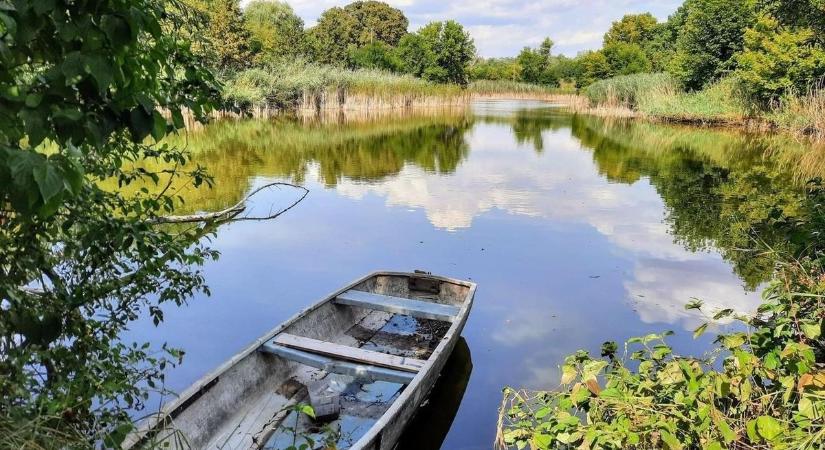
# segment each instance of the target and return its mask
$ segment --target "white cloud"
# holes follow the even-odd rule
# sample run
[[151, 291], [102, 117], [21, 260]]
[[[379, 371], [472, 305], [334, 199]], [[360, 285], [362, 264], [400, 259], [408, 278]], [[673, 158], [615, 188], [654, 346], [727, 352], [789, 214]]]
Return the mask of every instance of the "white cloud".
[[[450, 177], [435, 177], [412, 165], [404, 167], [399, 175], [374, 184], [359, 183], [344, 179], [337, 187], [338, 192], [353, 198], [361, 198], [368, 194], [379, 194], [390, 205], [423, 210], [434, 227], [454, 232], [471, 227], [475, 218], [494, 209], [517, 215], [545, 218], [557, 222], [587, 225], [596, 230], [613, 244], [615, 251], [633, 261], [635, 267], [625, 282], [626, 298], [634, 301], [633, 307], [644, 322], [676, 324], [692, 330], [703, 318], [684, 311], [684, 306], [693, 296], [706, 300], [709, 307], [730, 308], [740, 312], [752, 312], [759, 303], [759, 294], [745, 292], [725, 261], [713, 253], [689, 251], [675, 241], [662, 217], [665, 207], [661, 198], [645, 179], [633, 184], [606, 183], [596, 168], [589, 151], [583, 151], [567, 131], [543, 133], [545, 155], [530, 154], [528, 164], [512, 164], [511, 148], [500, 148], [499, 143], [513, 140], [509, 126], [485, 126], [483, 133], [473, 130], [465, 137], [473, 151], [472, 157], [463, 162]], [[513, 342], [528, 336], [508, 336]]]

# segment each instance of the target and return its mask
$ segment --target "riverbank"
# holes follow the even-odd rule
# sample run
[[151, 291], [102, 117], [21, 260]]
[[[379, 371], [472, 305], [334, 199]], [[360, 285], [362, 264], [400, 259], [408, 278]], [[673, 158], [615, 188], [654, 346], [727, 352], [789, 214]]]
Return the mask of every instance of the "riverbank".
[[789, 96], [768, 108], [759, 107], [749, 102], [734, 79], [724, 79], [697, 92], [683, 92], [667, 74], [637, 74], [612, 78], [594, 83], [583, 90], [580, 101], [569, 105], [575, 112], [607, 117], [635, 118], [658, 122], [687, 124], [700, 126], [735, 127], [753, 131], [778, 131], [787, 132], [817, 140], [825, 139], [825, 91], [816, 88], [802, 96]]
[[435, 83], [411, 76], [376, 70], [360, 69], [353, 70], [307, 63], [294, 63], [263, 68], [249, 69], [234, 75], [224, 82], [224, 98], [226, 110], [239, 110], [261, 116], [286, 111], [308, 114], [335, 111], [372, 111], [377, 110], [463, 106], [478, 98], [501, 98], [545, 100], [568, 104], [575, 104], [581, 101], [574, 91], [557, 89], [533, 84], [509, 81], [475, 81], [464, 87], [452, 84]]

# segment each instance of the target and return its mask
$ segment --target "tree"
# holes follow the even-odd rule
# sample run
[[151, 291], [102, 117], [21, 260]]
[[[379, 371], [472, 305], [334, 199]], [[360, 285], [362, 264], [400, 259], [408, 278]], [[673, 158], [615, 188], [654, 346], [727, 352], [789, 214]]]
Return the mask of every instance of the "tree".
[[650, 71], [652, 67], [650, 61], [641, 46], [632, 43], [616, 42], [603, 47], [602, 51], [610, 66], [613, 75], [626, 75]]
[[689, 89], [699, 89], [709, 83], [718, 79], [735, 68], [735, 60], [731, 58], [742, 49], [745, 29], [754, 23], [754, 8], [752, 0], [691, 0], [686, 3], [686, 15], [684, 25], [677, 36], [676, 53], [671, 64], [671, 72]]
[[406, 33], [408, 21], [401, 11], [391, 7], [385, 3], [374, 1], [357, 1], [343, 8], [335, 7], [324, 12], [316, 25], [309, 31], [316, 59], [321, 63], [351, 65], [349, 57], [354, 51], [374, 41], [379, 41], [394, 47]]
[[519, 65], [514, 58], [491, 58], [487, 59], [479, 58], [472, 62], [468, 70], [468, 75], [471, 80], [518, 80], [520, 77], [520, 69]]
[[305, 42], [302, 19], [298, 17], [290, 6], [286, 3], [275, 0], [254, 0], [246, 6], [243, 15], [244, 26], [251, 36], [252, 47], [258, 61], [264, 61], [288, 57], [295, 57], [305, 53]]
[[821, 0], [761, 0], [760, 3], [764, 12], [776, 18], [784, 26], [809, 28], [813, 31], [815, 40], [821, 45], [825, 45], [825, 3]]
[[250, 34], [244, 26], [242, 12], [240, 7], [239, 0], [211, 0], [207, 2], [196, 0], [189, 0], [194, 6], [206, 14], [208, 18], [208, 23], [204, 30], [211, 50], [214, 54], [214, 66], [223, 70], [238, 70], [249, 66], [251, 61], [250, 40]]
[[609, 78], [614, 75], [610, 64], [603, 51], [591, 51], [581, 54], [577, 57], [580, 75], [576, 82], [576, 87], [581, 88], [587, 86], [598, 80]]
[[415, 33], [404, 36], [399, 43], [399, 51], [404, 64], [404, 71], [428, 80], [439, 82], [449, 82], [463, 85], [468, 82], [467, 68], [475, 56], [475, 47], [472, 39], [459, 23], [452, 21], [432, 22]]
[[[17, 434], [34, 421], [37, 437], [26, 445], [42, 448], [118, 447], [129, 428], [129, 411], [143, 409], [148, 387], [162, 384], [163, 368], [180, 358], [180, 353], [164, 347], [165, 353], [123, 342], [120, 333], [141, 314], [148, 314], [158, 322], [163, 319], [163, 305], [180, 304], [205, 287], [196, 265], [216, 255], [198, 241], [211, 228], [196, 225], [175, 229], [156, 226], [156, 220], [173, 211], [177, 200], [164, 188], [166, 182], [201, 184], [208, 179], [199, 167], [187, 172], [148, 169], [155, 163], [167, 169], [185, 165], [188, 155], [171, 146], [155, 144], [169, 132], [184, 126], [182, 110], [188, 110], [199, 120], [204, 120], [218, 91], [212, 76], [178, 31], [188, 27], [176, 3], [160, 0], [77, 1], [31, 2], [21, 0], [4, 4], [0, 16], [0, 116], [0, 360], [0, 435], [6, 438], [12, 428]], [[105, 179], [124, 186], [139, 182], [158, 189], [126, 197], [118, 191], [100, 188]], [[68, 436], [87, 439], [84, 445], [55, 442]]]
[[364, 46], [376, 40], [395, 47], [402, 37], [407, 34], [408, 20], [401, 10], [392, 7], [380, 1], [369, 0], [367, 1], [357, 1], [348, 5], [343, 9], [356, 19], [356, 38], [358, 46]]
[[308, 31], [310, 37], [315, 59], [319, 62], [327, 64], [337, 64], [344, 65], [348, 64], [348, 57], [352, 47], [355, 47], [355, 43], [359, 34], [357, 30], [357, 20], [342, 8], [334, 7], [323, 12], [316, 25]]
[[362, 47], [352, 50], [349, 59], [355, 67], [392, 71], [400, 71], [403, 65], [394, 48], [383, 42], [379, 41], [375, 41]]
[[610, 45], [619, 43], [634, 44], [643, 47], [649, 43], [655, 36], [658, 23], [656, 18], [651, 13], [645, 13], [641, 14], [630, 14], [623, 16], [621, 20], [613, 22], [610, 29], [605, 35], [602, 43], [606, 47]]
[[737, 75], [745, 87], [756, 100], [767, 104], [790, 92], [805, 93], [825, 75], [825, 50], [814, 44], [814, 33], [810, 28], [789, 29], [780, 25], [777, 19], [767, 15], [762, 15], [754, 26], [746, 31], [744, 49], [736, 58], [738, 64]]
[[551, 63], [551, 55], [553, 43], [552, 39], [546, 38], [537, 49], [533, 49], [526, 47], [522, 50], [516, 60], [521, 69], [521, 79], [526, 82], [541, 84], [558, 85], [558, 79], [554, 72], [550, 71]]

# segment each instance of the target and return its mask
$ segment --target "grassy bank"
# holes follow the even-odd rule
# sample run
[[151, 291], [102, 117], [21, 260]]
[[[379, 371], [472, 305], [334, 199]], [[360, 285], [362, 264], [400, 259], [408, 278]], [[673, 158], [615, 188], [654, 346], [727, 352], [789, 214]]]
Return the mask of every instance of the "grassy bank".
[[367, 110], [397, 108], [465, 105], [473, 98], [479, 97], [553, 100], [568, 103], [576, 100], [574, 91], [557, 89], [528, 83], [505, 81], [476, 81], [465, 87], [452, 84], [435, 83], [411, 76], [377, 70], [359, 69], [351, 70], [338, 67], [299, 62], [245, 70], [230, 77], [224, 84], [224, 98], [227, 105], [253, 111], [276, 110], [316, 111], [333, 110]]
[[642, 117], [663, 121], [718, 125], [738, 125], [761, 129], [778, 129], [800, 133], [820, 139], [825, 137], [825, 90], [815, 89], [802, 96], [790, 96], [769, 108], [761, 108], [750, 102], [735, 78], [723, 79], [699, 91], [685, 93], [672, 77], [663, 73], [620, 76], [596, 82], [584, 89], [583, 93], [589, 102], [580, 111], [609, 116]]

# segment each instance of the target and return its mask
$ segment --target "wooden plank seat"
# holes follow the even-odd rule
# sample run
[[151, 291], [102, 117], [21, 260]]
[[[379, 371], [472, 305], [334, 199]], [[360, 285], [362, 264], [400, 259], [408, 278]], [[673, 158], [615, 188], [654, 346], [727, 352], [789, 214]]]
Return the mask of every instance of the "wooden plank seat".
[[393, 355], [325, 341], [280, 332], [271, 342], [288, 347], [328, 356], [339, 359], [368, 364], [374, 366], [410, 372], [418, 372], [426, 362], [422, 360]]
[[449, 322], [453, 322], [460, 311], [459, 307], [450, 305], [371, 293], [352, 289], [339, 294], [334, 301], [339, 304], [412, 316], [412, 317], [429, 319]]
[[415, 375], [424, 365], [426, 361], [372, 351], [285, 333], [281, 333], [267, 343], [262, 346], [261, 350], [265, 352], [275, 354], [281, 357], [330, 372], [350, 375], [362, 378], [408, 384], [412, 381]]

